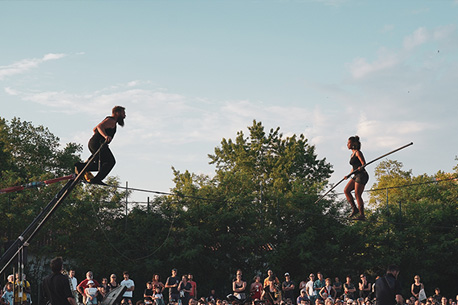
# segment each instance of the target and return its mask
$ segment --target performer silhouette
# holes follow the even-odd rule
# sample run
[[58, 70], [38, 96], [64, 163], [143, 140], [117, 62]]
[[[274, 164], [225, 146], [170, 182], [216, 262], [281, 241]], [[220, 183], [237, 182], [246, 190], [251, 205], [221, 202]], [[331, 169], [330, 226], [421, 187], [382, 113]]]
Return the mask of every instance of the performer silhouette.
[[[126, 117], [125, 108], [121, 106], [115, 106], [112, 110], [112, 116], [107, 117], [93, 129], [94, 134], [89, 141], [88, 147], [92, 154], [96, 152], [104, 142], [108, 142], [101, 150], [98, 158], [96, 157], [92, 163], [88, 165], [87, 171], [98, 171], [97, 175], [87, 182], [94, 184], [106, 185], [102, 180], [110, 173], [116, 162], [114, 156], [109, 148], [108, 144], [111, 142], [116, 132], [117, 125], [124, 126], [124, 120]], [[78, 174], [83, 169], [86, 164], [78, 161], [75, 165], [75, 172]]]

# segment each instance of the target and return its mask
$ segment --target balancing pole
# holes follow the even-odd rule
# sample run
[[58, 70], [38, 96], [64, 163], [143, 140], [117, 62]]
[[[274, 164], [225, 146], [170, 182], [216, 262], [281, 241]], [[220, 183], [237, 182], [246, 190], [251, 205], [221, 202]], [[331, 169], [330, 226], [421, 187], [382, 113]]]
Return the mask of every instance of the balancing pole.
[[[413, 145], [413, 142], [410, 142], [410, 143], [396, 149], [383, 155], [376, 158], [367, 163], [360, 167], [364, 168], [370, 164], [374, 163], [374, 162], [387, 156], [405, 148], [411, 145]], [[328, 191], [315, 201], [315, 203], [318, 203], [320, 201], [328, 194], [334, 189], [341, 183], [349, 177], [358, 171], [358, 168], [357, 170], [353, 170], [353, 171], [343, 178], [330, 189]]]

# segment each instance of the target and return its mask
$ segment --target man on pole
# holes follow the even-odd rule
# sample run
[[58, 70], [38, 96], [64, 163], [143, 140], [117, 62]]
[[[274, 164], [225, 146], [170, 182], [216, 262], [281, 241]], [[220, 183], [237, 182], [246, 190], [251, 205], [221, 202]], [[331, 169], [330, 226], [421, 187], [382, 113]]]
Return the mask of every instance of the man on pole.
[[[106, 185], [102, 180], [110, 173], [116, 162], [114, 156], [108, 146], [108, 145], [112, 140], [116, 132], [117, 125], [124, 126], [124, 120], [126, 117], [125, 108], [121, 106], [115, 106], [112, 110], [112, 116], [107, 117], [93, 129], [94, 133], [89, 141], [88, 146], [93, 155], [99, 149], [102, 144], [107, 143], [101, 150], [98, 157], [88, 166], [87, 171], [99, 171], [95, 177], [91, 177], [88, 182], [94, 184]], [[75, 165], [75, 172], [78, 174], [83, 169], [86, 164], [78, 161]]]

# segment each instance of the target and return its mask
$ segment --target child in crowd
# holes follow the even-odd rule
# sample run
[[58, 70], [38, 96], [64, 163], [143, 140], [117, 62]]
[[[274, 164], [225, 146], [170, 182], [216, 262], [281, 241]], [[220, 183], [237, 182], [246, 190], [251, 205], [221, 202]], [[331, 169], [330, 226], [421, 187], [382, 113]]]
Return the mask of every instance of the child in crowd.
[[98, 304], [97, 299], [98, 290], [95, 286], [95, 285], [94, 281], [90, 280], [89, 282], [88, 280], [88, 288], [85, 289], [86, 301], [86, 305], [96, 305]]
[[146, 289], [144, 291], [144, 295], [143, 295], [145, 303], [151, 304], [152, 302], [152, 297], [154, 293], [152, 283], [153, 282], [149, 281], [146, 284]]
[[9, 282], [5, 286], [6, 289], [2, 296], [0, 300], [0, 303], [3, 305], [13, 305], [13, 300], [14, 296], [13, 289], [13, 284]]
[[161, 288], [160, 287], [156, 287], [155, 289], [155, 293], [153, 294], [152, 298], [155, 302], [156, 305], [165, 305], [163, 298], [163, 296], [161, 292]]

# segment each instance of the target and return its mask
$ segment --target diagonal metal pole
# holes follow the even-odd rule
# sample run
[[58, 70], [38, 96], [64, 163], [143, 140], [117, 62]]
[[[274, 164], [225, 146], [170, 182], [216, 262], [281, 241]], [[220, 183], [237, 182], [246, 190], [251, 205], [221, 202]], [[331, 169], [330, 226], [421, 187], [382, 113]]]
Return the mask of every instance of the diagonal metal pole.
[[[360, 167], [364, 168], [370, 164], [371, 164], [387, 156], [405, 148], [414, 144], [411, 141], [410, 143], [396, 149], [385, 154], [374, 159], [369, 162]], [[318, 203], [320, 201], [328, 194], [334, 189], [341, 183], [349, 177], [358, 171], [359, 170], [353, 170], [353, 171], [343, 178], [330, 189], [324, 194], [318, 198], [315, 202], [316, 203]]]
[[105, 141], [94, 154], [89, 159], [85, 166], [75, 178], [68, 181], [65, 185], [48, 204], [9, 248], [5, 252], [0, 259], [0, 266], [3, 266], [0, 272], [0, 275], [18, 254], [24, 246], [26, 244], [31, 240], [46, 222], [59, 206], [62, 202], [70, 193], [84, 175], [85, 171], [89, 165], [95, 158], [99, 154], [101, 150], [107, 143]]

